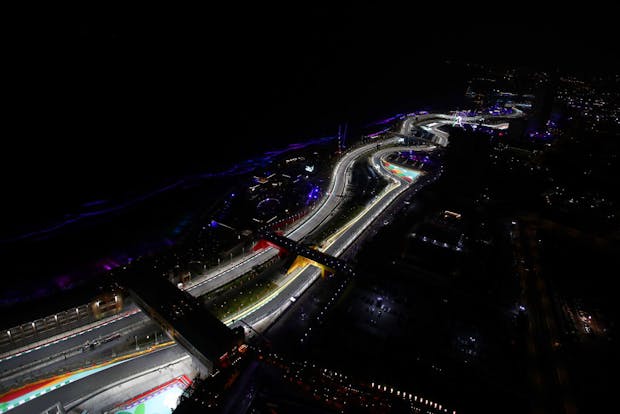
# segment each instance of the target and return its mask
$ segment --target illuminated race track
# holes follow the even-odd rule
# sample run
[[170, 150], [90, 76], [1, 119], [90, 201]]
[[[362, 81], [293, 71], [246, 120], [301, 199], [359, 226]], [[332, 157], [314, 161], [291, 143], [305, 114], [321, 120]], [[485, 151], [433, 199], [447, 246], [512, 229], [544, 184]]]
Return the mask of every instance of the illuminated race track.
[[[287, 236], [295, 240], [299, 240], [329, 219], [330, 215], [340, 206], [351, 179], [351, 168], [356, 160], [376, 147], [376, 142], [368, 145], [355, 149], [344, 155], [335, 168], [325, 197], [306, 218], [287, 232]], [[25, 364], [40, 363], [56, 354], [60, 354], [65, 350], [71, 349], [89, 339], [116, 331], [120, 329], [128, 329], [137, 324], [143, 323], [146, 318], [142, 311], [111, 325], [90, 331], [85, 335], [70, 336], [47, 346], [38, 347], [29, 352], [19, 352], [6, 361], [3, 368], [7, 370], [13, 370]], [[196, 296], [222, 285], [248, 271], [254, 266], [263, 263], [278, 253], [275, 249], [270, 248], [253, 254], [238, 262], [212, 272], [207, 279], [189, 291]], [[34, 407], [44, 407], [54, 399], [65, 404], [71, 401], [75, 396], [76, 389], [74, 383], [69, 386], [53, 389], [42, 398], [40, 396], [29, 401], [25, 404], [12, 408], [11, 412]], [[155, 366], [169, 363], [178, 357], [178, 353], [166, 351], [145, 357], [129, 365], [123, 364], [126, 368], [138, 363], [142, 371], [146, 371]], [[109, 382], [108, 378], [112, 372], [123, 372], [123, 367], [118, 366], [111, 370], [106, 369], [104, 374], [96, 372], [86, 378], [81, 378], [79, 382], [87, 388], [93, 388], [102, 387]], [[391, 139], [381, 144], [394, 143], [396, 139]], [[9, 378], [12, 382], [15, 377]]]
[[27, 414], [40, 413], [59, 401], [65, 406], [70, 406], [90, 395], [94, 395], [115, 383], [121, 383], [133, 376], [140, 375], [145, 372], [188, 358], [186, 352], [178, 345], [171, 343], [157, 349], [137, 352], [133, 355], [111, 360], [105, 363], [58, 375], [32, 385], [20, 390], [14, 390], [0, 397], [0, 413], [8, 412], [17, 414], [22, 413]]
[[[362, 146], [344, 154], [335, 167], [325, 197], [307, 216], [286, 232], [286, 236], [297, 241], [314, 231], [329, 220], [343, 203], [351, 178], [352, 167], [357, 160], [368, 157], [371, 165], [388, 180], [387, 186], [355, 217], [321, 243], [320, 250], [333, 256], [339, 256], [357, 240], [364, 236], [364, 231], [370, 228], [373, 222], [405, 193], [411, 194], [428, 183], [437, 179], [439, 173], [420, 173], [410, 170], [402, 174], [394, 173], [395, 168], [384, 164], [384, 159], [388, 154], [401, 150], [412, 150], [411, 146], [393, 146], [397, 141], [397, 137], [379, 142], [384, 147], [377, 150], [377, 142]], [[274, 292], [250, 307], [224, 321], [228, 326], [248, 325], [258, 330], [265, 329], [292, 304], [291, 298], [298, 296], [320, 277], [320, 270], [310, 265], [291, 273]], [[51, 392], [45, 399], [69, 403], [74, 399], [80, 384], [93, 388], [102, 387], [112, 382], [107, 376], [113, 373], [120, 378], [124, 370], [131, 368], [131, 372], [142, 372], [178, 359], [182, 354], [176, 346], [173, 350], [158, 352], [105, 370], [106, 374], [94, 373], [87, 378], [80, 379], [79, 383], [67, 385]], [[276, 255], [277, 251], [271, 247], [211, 271], [186, 289], [194, 296], [199, 296], [233, 280]], [[454, 116], [439, 114], [430, 114], [423, 119], [405, 118], [402, 130], [409, 132], [414, 125], [425, 127], [436, 136], [447, 139], [448, 133], [437, 128], [454, 122]], [[480, 121], [479, 116], [460, 120], [464, 123]], [[16, 412], [31, 405], [38, 398], [17, 408]], [[40, 401], [35, 405], [43, 407], [45, 401]], [[44, 349], [38, 357], [43, 358], [46, 353]], [[10, 363], [17, 365], [17, 360]]]
[[[394, 174], [383, 166], [382, 158], [391, 153], [399, 151], [410, 150], [411, 146], [400, 146], [387, 148], [374, 152], [370, 157], [371, 164], [383, 175], [388, 179], [389, 183], [383, 191], [378, 195], [355, 217], [349, 221], [320, 245], [320, 250], [333, 256], [339, 256], [348, 247], [360, 237], [364, 231], [369, 228], [372, 222], [405, 191], [418, 181]], [[291, 298], [299, 295], [320, 277], [320, 270], [311, 266], [307, 266], [291, 273], [280, 286], [268, 296], [245, 310], [224, 320], [226, 324], [233, 326], [248, 324], [256, 329], [264, 329], [292, 304]], [[414, 174], [418, 174], [414, 171], [410, 170]]]
[[[19, 378], [28, 376], [32, 378], [43, 376], [47, 373], [52, 373], [59, 369], [64, 368], [67, 363], [75, 364], [81, 360], [93, 359], [118, 343], [117, 337], [130, 334], [147, 326], [154, 330], [156, 326], [144, 313], [132, 306], [130, 310], [119, 315], [83, 329], [69, 332], [66, 336], [55, 338], [47, 342], [0, 358], [0, 389], [11, 388]], [[99, 343], [95, 349], [91, 349], [87, 352], [83, 352], [85, 345]]]
[[[351, 179], [351, 170], [355, 160], [367, 152], [371, 151], [376, 147], [377, 141], [347, 152], [334, 168], [326, 195], [318, 206], [306, 217], [300, 220], [294, 228], [288, 230], [285, 235], [292, 240], [299, 241], [329, 219], [343, 201], [346, 189]], [[187, 286], [186, 289], [194, 296], [200, 296], [225, 284], [248, 272], [255, 266], [262, 264], [276, 255], [277, 251], [271, 247], [231, 262], [227, 265], [213, 269]], [[408, 116], [403, 122], [401, 134], [409, 134], [414, 125], [420, 125], [435, 136], [439, 146], [447, 146], [448, 133], [440, 129], [441, 126], [455, 124], [455, 116], [443, 114], [427, 114], [419, 116]], [[464, 123], [478, 123], [486, 117], [478, 116], [472, 117], [460, 117], [459, 122]], [[500, 116], [489, 116], [496, 119], [520, 117], [524, 114], [514, 107], [513, 113]], [[392, 138], [381, 142], [381, 146], [390, 145], [397, 142], [397, 138]], [[500, 128], [496, 125], [486, 125], [492, 128]]]
[[[371, 164], [391, 182], [366, 208], [321, 244], [321, 250], [333, 256], [338, 256], [359, 237], [384, 210], [389, 206], [406, 190], [411, 186], [417, 191], [420, 183], [414, 179], [397, 176], [383, 166], [382, 159], [387, 154], [399, 151], [410, 150], [410, 146], [385, 148], [374, 152], [371, 156]], [[249, 325], [256, 329], [263, 329], [267, 327], [292, 304], [291, 299], [299, 296], [319, 278], [321, 271], [314, 267], [308, 266], [294, 272], [273, 292], [262, 300], [238, 313], [225, 319], [224, 323], [230, 326]], [[482, 116], [466, 117], [459, 117], [457, 122], [455, 115], [435, 114], [429, 114], [420, 119], [416, 116], [407, 117], [403, 122], [401, 133], [408, 135], [414, 125], [419, 125], [434, 134], [438, 145], [447, 146], [448, 133], [439, 129], [442, 125], [454, 124], [455, 122], [476, 124], [484, 120]], [[511, 114], [493, 118], [497, 119], [523, 116], [522, 112], [518, 110]], [[504, 128], [504, 126], [488, 124], [492, 128]], [[300, 229], [307, 229], [304, 224], [290, 234], [293, 234]], [[362, 151], [354, 156], [360, 156], [368, 151]], [[437, 175], [429, 179], [437, 180]], [[395, 143], [391, 140], [383, 143]], [[311, 225], [320, 224], [315, 221]], [[351, 165], [355, 162], [352, 158]]]
[[407, 117], [404, 121], [399, 132], [403, 135], [410, 135], [415, 125], [419, 126], [424, 130], [433, 134], [433, 142], [438, 145], [444, 147], [448, 145], [448, 133], [439, 128], [446, 125], [459, 125], [466, 124], [479, 125], [494, 129], [507, 129], [508, 123], [498, 124], [493, 124], [485, 123], [486, 120], [490, 118], [494, 120], [512, 119], [524, 116], [523, 112], [517, 108], [512, 108], [511, 113], [499, 115], [477, 116], [461, 116], [455, 111], [453, 115], [441, 114], [427, 114]]
[[[298, 241], [313, 231], [328, 219], [342, 203], [347, 187], [351, 180], [351, 170], [355, 161], [361, 156], [376, 147], [377, 143], [369, 144], [353, 150], [345, 154], [335, 167], [331, 177], [330, 184], [325, 196], [318, 206], [306, 217], [285, 233], [288, 238]], [[211, 271], [197, 281], [188, 286], [187, 290], [194, 296], [200, 296], [227, 283], [248, 272], [255, 266], [262, 264], [276, 255], [278, 250], [269, 248], [252, 254], [223, 268], [218, 268]], [[382, 145], [388, 145], [396, 142], [396, 138], [382, 141]]]
[[[353, 150], [344, 155], [335, 168], [326, 195], [317, 207], [302, 221], [287, 232], [287, 236], [295, 240], [299, 240], [322, 224], [341, 204], [351, 177], [350, 170], [357, 159], [376, 147], [376, 142]], [[203, 292], [213, 289], [243, 274], [256, 265], [262, 263], [278, 253], [275, 249], [270, 248], [256, 253], [238, 262], [214, 272], [206, 279], [207, 283], [196, 284], [197, 288], [191, 289], [190, 293], [196, 296]], [[30, 363], [44, 360], [57, 353], [61, 353], [63, 349], [69, 349], [84, 342], [87, 338], [83, 334], [75, 337], [71, 337], [26, 353], [18, 353], [10, 359], [11, 369], [16, 368], [25, 363]], [[11, 409], [17, 411], [33, 405], [43, 407], [54, 398], [65, 403], [72, 401], [76, 388], [72, 385], [51, 390], [43, 399], [36, 398], [27, 402], [27, 404]], [[164, 352], [159, 353], [141, 359], [140, 365], [145, 372], [155, 366], [168, 363], [178, 357], [178, 353]], [[123, 367], [118, 367], [113, 371], [105, 370], [105, 374], [94, 373], [87, 378], [80, 379], [80, 383], [88, 387], [101, 387], [109, 381], [105, 378], [112, 372], [122, 371]], [[136, 324], [142, 323], [146, 317], [141, 311], [129, 318], [124, 319], [121, 326], [115, 326], [116, 329], [121, 328], [127, 329]], [[99, 336], [104, 333], [100, 328], [89, 332], [88, 338]], [[395, 142], [395, 138], [381, 144]]]

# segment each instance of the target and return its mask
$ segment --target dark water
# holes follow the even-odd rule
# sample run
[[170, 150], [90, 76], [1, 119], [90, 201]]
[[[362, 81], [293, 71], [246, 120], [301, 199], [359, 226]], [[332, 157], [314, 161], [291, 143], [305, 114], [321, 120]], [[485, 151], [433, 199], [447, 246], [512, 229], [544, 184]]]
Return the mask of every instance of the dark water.
[[61, 288], [79, 278], [142, 253], [173, 243], [180, 223], [186, 222], [210, 197], [210, 187], [222, 189], [228, 178], [212, 178], [203, 182], [200, 192], [184, 191], [183, 179], [225, 171], [245, 160], [263, 156], [265, 152], [319, 137], [336, 136], [339, 124], [347, 123], [350, 140], [358, 138], [367, 125], [398, 113], [420, 110], [446, 109], [461, 105], [465, 88], [464, 74], [439, 62], [421, 62], [414, 67], [386, 61], [357, 68], [353, 62], [324, 73], [309, 62], [310, 69], [285, 72], [259, 71], [246, 80], [243, 69], [213, 89], [199, 85], [192, 91], [192, 81], [180, 79], [176, 85], [169, 78], [163, 86], [153, 87], [154, 78], [123, 80], [118, 86], [119, 74], [92, 87], [92, 78], [86, 91], [72, 86], [67, 97], [54, 101], [62, 92], [61, 86], [42, 83], [43, 98], [29, 109], [38, 115], [35, 121], [22, 111], [15, 110], [16, 119], [24, 125], [22, 136], [10, 142], [7, 154], [13, 159], [2, 167], [4, 203], [0, 231], [0, 256], [9, 274], [3, 301], [29, 296], [51, 284]]

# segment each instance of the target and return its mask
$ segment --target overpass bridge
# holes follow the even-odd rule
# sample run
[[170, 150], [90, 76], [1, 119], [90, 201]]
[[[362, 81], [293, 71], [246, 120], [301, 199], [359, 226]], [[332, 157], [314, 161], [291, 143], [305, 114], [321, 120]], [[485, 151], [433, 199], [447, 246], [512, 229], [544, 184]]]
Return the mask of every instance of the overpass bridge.
[[355, 275], [353, 268], [345, 261], [325, 253], [315, 248], [270, 231], [260, 230], [259, 235], [261, 238], [255, 247], [256, 248], [271, 246], [288, 251], [297, 255], [297, 257], [289, 269], [288, 274], [298, 268], [307, 265], [312, 265], [321, 269], [323, 278], [328, 273], [333, 273], [338, 272], [349, 275]]
[[226, 367], [234, 360], [239, 348], [244, 342], [244, 336], [243, 329], [236, 328], [232, 330], [209, 312], [201, 301], [187, 292], [179, 289], [173, 284], [153, 271], [152, 267], [145, 264], [135, 262], [116, 280], [116, 284], [128, 292], [134, 299], [138, 306], [164, 329], [170, 337], [174, 339], [205, 366], [210, 374], [218, 368]]

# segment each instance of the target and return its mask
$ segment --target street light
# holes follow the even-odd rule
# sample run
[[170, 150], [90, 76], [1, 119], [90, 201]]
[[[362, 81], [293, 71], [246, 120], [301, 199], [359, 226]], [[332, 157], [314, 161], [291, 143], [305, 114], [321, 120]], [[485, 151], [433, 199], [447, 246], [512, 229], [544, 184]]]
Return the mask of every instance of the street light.
[[134, 335], [136, 347], [136, 351], [140, 349], [139, 348], [137, 340], [137, 335]]

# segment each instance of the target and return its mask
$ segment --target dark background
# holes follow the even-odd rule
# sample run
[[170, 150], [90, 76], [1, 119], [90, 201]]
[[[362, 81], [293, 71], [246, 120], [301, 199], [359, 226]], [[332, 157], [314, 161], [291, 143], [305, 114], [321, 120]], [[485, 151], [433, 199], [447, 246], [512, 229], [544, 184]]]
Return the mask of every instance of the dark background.
[[362, 122], [408, 105], [414, 111], [421, 100], [441, 99], [463, 83], [458, 74], [442, 64], [447, 59], [527, 66], [552, 70], [563, 68], [582, 74], [617, 71], [618, 63], [611, 12], [588, 5], [542, 13], [539, 9], [523, 4], [479, 5], [446, 3], [368, 6], [348, 3], [324, 6], [317, 3], [298, 3], [285, 7], [260, 2], [249, 5], [236, 3], [198, 10], [159, 8], [105, 8], [24, 15], [8, 26], [5, 59], [5, 101], [2, 167], [1, 171], [6, 213], [2, 220], [22, 220], [46, 210], [62, 212], [69, 204], [82, 203], [189, 171], [208, 170], [258, 152], [309, 137], [334, 135], [340, 122]]

